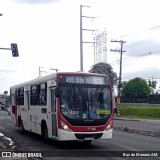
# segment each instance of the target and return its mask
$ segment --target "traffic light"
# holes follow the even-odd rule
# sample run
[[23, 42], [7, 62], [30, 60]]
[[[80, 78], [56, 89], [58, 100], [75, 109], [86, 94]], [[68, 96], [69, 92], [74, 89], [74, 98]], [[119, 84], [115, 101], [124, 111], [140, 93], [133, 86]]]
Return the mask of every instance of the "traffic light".
[[122, 83], [120, 83], [119, 85], [118, 83], [118, 88], [122, 88]]
[[13, 58], [14, 57], [18, 57], [19, 56], [17, 44], [15, 43], [11, 43], [11, 49]]
[[150, 79], [148, 82], [149, 87], [152, 87], [152, 84]]

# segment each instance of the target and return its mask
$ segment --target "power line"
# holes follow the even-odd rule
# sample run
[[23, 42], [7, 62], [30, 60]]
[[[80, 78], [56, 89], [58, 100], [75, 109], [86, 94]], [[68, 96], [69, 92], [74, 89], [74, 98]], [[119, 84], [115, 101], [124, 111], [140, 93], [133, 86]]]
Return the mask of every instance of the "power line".
[[148, 56], [160, 53], [160, 51], [154, 51], [156, 52], [151, 52], [140, 55], [134, 57], [126, 58], [122, 59], [124, 60], [124, 62], [132, 60], [136, 58], [136, 59], [146, 57], [144, 56]]
[[133, 43], [126, 45], [125, 48], [126, 49], [130, 48], [135, 47], [146, 44], [147, 43], [153, 42], [155, 40], [153, 38], [149, 40], [143, 40]]
[[153, 26], [147, 29], [139, 31], [132, 33], [130, 33], [125, 35], [119, 36], [122, 37], [127, 37], [128, 36], [137, 34], [149, 31], [155, 30], [159, 30], [160, 28], [160, 23], [159, 25]]
[[[154, 55], [155, 54], [159, 54], [160, 53], [160, 49], [159, 51], [151, 52], [143, 54], [136, 56], [128, 58], [124, 58], [123, 61], [124, 62], [125, 62], [137, 59], [142, 58], [146, 56]], [[111, 63], [110, 62], [110, 66], [112, 64], [113, 65], [118, 62], [116, 61], [118, 60], [114, 61]]]
[[[153, 26], [145, 30], [140, 31], [136, 32], [121, 36], [119, 37], [125, 37], [136, 34], [149, 31], [159, 31], [160, 29], [160, 25], [156, 25], [154, 26]], [[137, 47], [137, 46], [142, 45], [146, 43], [149, 43], [155, 40], [152, 38], [147, 40], [145, 40], [147, 39], [143, 40], [130, 44], [126, 45], [125, 48], [126, 50], [126, 48]]]
[[127, 48], [136, 47], [140, 45], [143, 45], [147, 43], [154, 42], [156, 40], [153, 38], [148, 38], [150, 39], [145, 40], [147, 39], [143, 40], [137, 41], [133, 43], [129, 43], [129, 44], [125, 46], [125, 50]]

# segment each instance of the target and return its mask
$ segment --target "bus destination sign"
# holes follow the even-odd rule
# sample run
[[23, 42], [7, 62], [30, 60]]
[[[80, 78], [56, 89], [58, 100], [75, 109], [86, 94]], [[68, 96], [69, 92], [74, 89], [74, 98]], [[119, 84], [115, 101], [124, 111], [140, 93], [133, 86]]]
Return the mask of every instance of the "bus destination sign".
[[108, 85], [109, 83], [109, 79], [106, 77], [94, 76], [90, 76], [84, 75], [86, 76], [78, 75], [61, 75], [60, 78], [60, 83], [68, 83], [83, 84], [91, 84], [104, 85]]

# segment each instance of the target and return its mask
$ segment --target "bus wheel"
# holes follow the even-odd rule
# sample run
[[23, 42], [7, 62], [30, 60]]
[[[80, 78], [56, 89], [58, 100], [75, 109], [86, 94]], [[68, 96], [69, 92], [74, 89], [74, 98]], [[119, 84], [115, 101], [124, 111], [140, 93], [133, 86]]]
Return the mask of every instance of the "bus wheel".
[[23, 135], [24, 131], [24, 128], [22, 122], [22, 120], [19, 120], [19, 130]]
[[48, 131], [47, 126], [45, 126], [44, 131], [44, 138], [47, 144], [48, 143], [49, 143]]
[[84, 144], [88, 145], [91, 144], [92, 140], [84, 140], [84, 142], [83, 140]]

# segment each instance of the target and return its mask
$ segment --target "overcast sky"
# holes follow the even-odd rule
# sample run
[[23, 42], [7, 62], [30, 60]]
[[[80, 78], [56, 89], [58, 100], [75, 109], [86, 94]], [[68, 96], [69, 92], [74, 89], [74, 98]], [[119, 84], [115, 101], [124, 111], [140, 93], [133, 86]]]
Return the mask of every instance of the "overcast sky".
[[[83, 8], [83, 15], [88, 16], [92, 16], [99, 17], [92, 20], [83, 18], [83, 28], [95, 29], [99, 32], [105, 29], [107, 32], [107, 62], [111, 64], [115, 72], [119, 75], [119, 58], [120, 54], [115, 52], [110, 52], [110, 49], [120, 49], [120, 43], [110, 43], [111, 39], [123, 40], [127, 42], [124, 46], [123, 62], [122, 75], [124, 81], [134, 77], [139, 76], [149, 79], [153, 78], [155, 80], [159, 81], [160, 77], [160, 52], [160, 21], [159, 17], [160, 13], [160, 0], [0, 0], [0, 12], [4, 15], [0, 17], [0, 48], [9, 48], [11, 43], [17, 43], [20, 57], [16, 58], [12, 58], [11, 51], [5, 50], [0, 50], [0, 93], [4, 93], [4, 90], [9, 90], [10, 86], [36, 78], [39, 76], [38, 67], [44, 67], [40, 69], [47, 72], [41, 73], [44, 75], [55, 72], [49, 68], [56, 68], [62, 71], [80, 71], [80, 65], [80, 4], [92, 6], [89, 8]], [[84, 44], [84, 71], [88, 71], [94, 62], [94, 50], [91, 44]], [[83, 31], [84, 40], [92, 41], [94, 33]]]

